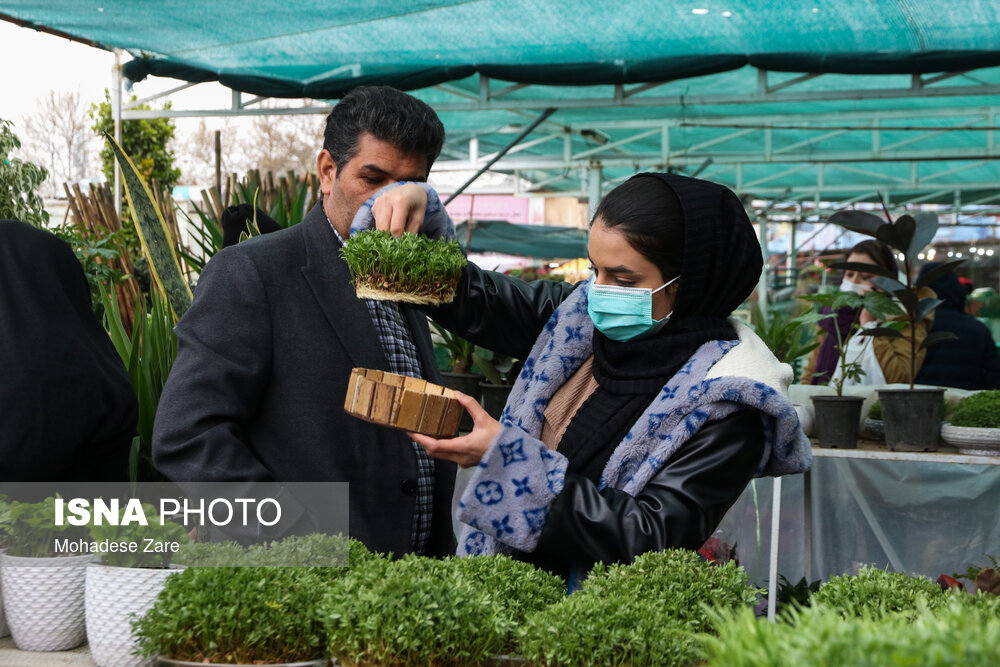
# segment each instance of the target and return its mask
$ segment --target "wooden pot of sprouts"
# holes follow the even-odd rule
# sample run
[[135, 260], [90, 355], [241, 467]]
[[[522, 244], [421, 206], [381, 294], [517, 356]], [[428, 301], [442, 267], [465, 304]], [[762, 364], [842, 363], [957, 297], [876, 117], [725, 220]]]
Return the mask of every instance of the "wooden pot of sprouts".
[[351, 272], [357, 297], [365, 299], [399, 301], [422, 305], [439, 305], [451, 302], [466, 259], [456, 241], [434, 240], [422, 235], [407, 233], [398, 238], [386, 231], [372, 230], [355, 234], [345, 243], [341, 253]]

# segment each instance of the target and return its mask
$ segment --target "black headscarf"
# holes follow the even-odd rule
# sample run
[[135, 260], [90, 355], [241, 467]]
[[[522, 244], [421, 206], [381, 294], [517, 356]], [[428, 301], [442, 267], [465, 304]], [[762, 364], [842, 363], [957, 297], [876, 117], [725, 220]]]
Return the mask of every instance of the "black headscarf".
[[684, 246], [677, 291], [671, 318], [660, 332], [648, 338], [622, 342], [614, 341], [595, 330], [593, 341], [595, 378], [599, 386], [573, 417], [557, 449], [569, 459], [568, 470], [598, 481], [610, 454], [660, 390], [702, 344], [711, 340], [733, 340], [738, 337], [726, 318], [751, 294], [759, 279], [763, 265], [761, 248], [751, 223], [738, 197], [725, 186], [676, 174], [640, 174], [632, 178], [657, 178], [677, 196], [684, 225]]
[[15, 221], [0, 221], [0, 481], [111, 481], [127, 479], [129, 448], [137, 426], [137, 402], [128, 374], [109, 337], [92, 311], [89, 287], [81, 267], [69, 245], [52, 234]]

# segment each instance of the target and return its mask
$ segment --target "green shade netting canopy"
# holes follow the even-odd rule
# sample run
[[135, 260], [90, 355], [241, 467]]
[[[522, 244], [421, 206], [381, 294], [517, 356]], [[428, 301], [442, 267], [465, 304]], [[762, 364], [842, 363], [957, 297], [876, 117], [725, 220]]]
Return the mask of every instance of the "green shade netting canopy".
[[[587, 194], [574, 168], [599, 165], [605, 190], [637, 170], [667, 168], [725, 183], [739, 192], [767, 198], [814, 191], [831, 200], [853, 197], [871, 200], [876, 189], [893, 198], [952, 203], [958, 190], [967, 202], [1000, 197], [1000, 150], [992, 137], [1000, 106], [1000, 5], [996, 0], [654, 0], [598, 1], [454, 0], [301, 2], [140, 2], [121, 0], [0, 0], [0, 17], [128, 51], [135, 59], [125, 64], [125, 76], [136, 82], [152, 74], [194, 82], [218, 81], [235, 90], [262, 96], [334, 100], [358, 84], [386, 84], [412, 91], [438, 110], [449, 137], [438, 165], [443, 169], [476, 168], [464, 143], [475, 137], [480, 157], [500, 150], [547, 106], [559, 109], [495, 167], [555, 190]], [[599, 130], [599, 143], [586, 133]], [[658, 133], [653, 122], [670, 128]]]
[[512, 224], [504, 221], [477, 221], [472, 224], [471, 235], [467, 237], [468, 231], [468, 222], [456, 225], [456, 238], [467, 252], [476, 253], [497, 253], [547, 259], [573, 259], [587, 256], [587, 230], [568, 227]]
[[271, 1], [195, 3], [172, 0], [139, 3], [132, 0], [4, 0], [0, 12], [23, 23], [44, 26], [106, 46], [126, 49], [139, 58], [126, 66], [126, 76], [137, 81], [150, 74], [196, 81], [218, 80], [234, 89], [271, 96], [337, 98], [359, 83], [384, 83], [410, 90], [470, 76], [474, 72], [509, 81], [574, 85], [659, 81], [733, 70], [749, 64], [773, 70], [863, 74], [933, 72], [1000, 65], [996, 28], [1000, 21], [1000, 5], [985, 1], [896, 0], [888, 3], [869, 0], [692, 0], [688, 1], [636, 0], [615, 3], [593, 0], [542, 2], [535, 0], [381, 0], [377, 2], [304, 0], [292, 3]]

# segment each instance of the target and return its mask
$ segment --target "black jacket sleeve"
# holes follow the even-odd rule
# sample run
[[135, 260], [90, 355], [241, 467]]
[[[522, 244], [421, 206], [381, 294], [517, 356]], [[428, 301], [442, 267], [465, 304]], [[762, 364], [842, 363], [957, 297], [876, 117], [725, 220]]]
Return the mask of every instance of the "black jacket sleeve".
[[751, 479], [764, 454], [764, 436], [760, 413], [754, 410], [742, 410], [718, 421], [707, 423], [690, 439], [681, 448], [635, 497], [616, 489], [599, 490], [593, 482], [579, 475], [567, 474], [563, 488], [551, 507], [535, 551], [528, 558], [549, 564], [588, 566], [597, 562], [630, 562], [641, 553], [675, 547], [697, 549], [702, 546]]
[[526, 358], [542, 329], [559, 304], [569, 296], [576, 287], [572, 284], [548, 280], [525, 281], [480, 268], [470, 262], [463, 270], [453, 303], [424, 310], [435, 321], [450, 331], [480, 346], [521, 359]]

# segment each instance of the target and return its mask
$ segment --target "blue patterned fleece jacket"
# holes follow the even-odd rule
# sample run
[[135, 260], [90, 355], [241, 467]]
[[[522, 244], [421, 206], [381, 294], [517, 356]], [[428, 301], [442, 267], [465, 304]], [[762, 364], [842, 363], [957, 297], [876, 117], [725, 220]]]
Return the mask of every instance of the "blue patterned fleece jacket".
[[[587, 312], [587, 283], [583, 284], [554, 312], [526, 360], [501, 417], [501, 431], [480, 462], [460, 500], [456, 517], [466, 525], [459, 540], [458, 555], [486, 555], [514, 549], [533, 552], [546, 521], [549, 509], [563, 487], [568, 459], [540, 442], [544, 410], [552, 396], [592, 353], [593, 324]], [[706, 422], [719, 420], [742, 408], [758, 409], [764, 424], [765, 452], [755, 475], [777, 476], [803, 472], [811, 466], [811, 448], [786, 393], [792, 378], [791, 367], [780, 363], [750, 328], [732, 319], [739, 341], [710, 341], [702, 345], [665, 386], [614, 450], [603, 472], [599, 488], [617, 488], [635, 497], [673, 454]]]

